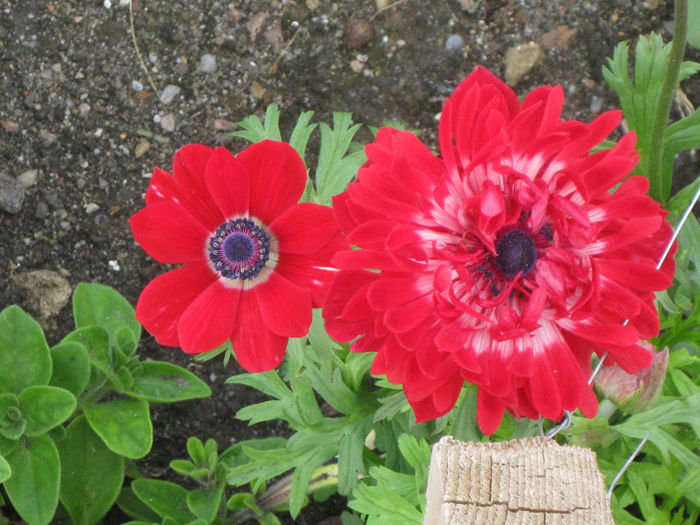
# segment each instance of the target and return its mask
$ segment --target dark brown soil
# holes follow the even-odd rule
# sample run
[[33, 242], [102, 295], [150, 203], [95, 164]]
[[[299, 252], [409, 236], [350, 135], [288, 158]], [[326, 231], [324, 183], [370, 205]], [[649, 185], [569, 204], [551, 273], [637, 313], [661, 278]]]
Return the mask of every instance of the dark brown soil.
[[[26, 295], [12, 282], [15, 274], [44, 268], [64, 274], [73, 286], [84, 280], [112, 285], [134, 303], [146, 282], [165, 270], [134, 244], [127, 218], [143, 206], [143, 195], [153, 166], [169, 169], [173, 152], [186, 143], [224, 144], [236, 151], [245, 144], [222, 129], [254, 112], [261, 115], [267, 103], [277, 102], [283, 110], [283, 124], [288, 128], [300, 111], [312, 109], [327, 122], [333, 110], [351, 111], [356, 122], [377, 125], [385, 120], [402, 120], [433, 147], [441, 104], [458, 82], [479, 63], [503, 76], [505, 51], [511, 46], [532, 41], [544, 44], [543, 35], [562, 26], [577, 31], [555, 47], [544, 47], [545, 58], [515, 88], [520, 95], [539, 85], [561, 83], [567, 92], [564, 117], [590, 120], [602, 111], [617, 107], [617, 98], [602, 80], [601, 68], [617, 42], [655, 30], [670, 38], [664, 27], [672, 16], [672, 2], [613, 1], [575, 0], [405, 0], [379, 13], [372, 0], [140, 0], [134, 2], [135, 35], [158, 92], [154, 92], [139, 62], [130, 33], [128, 6], [113, 0], [109, 9], [99, 0], [3, 0], [0, 13], [0, 172], [15, 178], [36, 169], [36, 183], [25, 189], [20, 211], [14, 214], [0, 209], [0, 308], [16, 302], [30, 310]], [[237, 409], [263, 398], [247, 388], [224, 385], [225, 378], [240, 371], [235, 365], [192, 362], [177, 349], [161, 348], [148, 338], [143, 343], [143, 357], [170, 360], [188, 367], [212, 385], [212, 398], [153, 408], [155, 439], [152, 453], [138, 465], [151, 476], [173, 477], [166, 464], [185, 455], [186, 437], [215, 438], [221, 449], [239, 440], [285, 432], [284, 425], [249, 427], [235, 419]], [[313, 524], [340, 513], [344, 502], [338, 498], [307, 510], [296, 522]], [[68, 305], [50, 322], [50, 343], [72, 328]], [[356, 25], [352, 35], [343, 29], [350, 19], [362, 19], [372, 27], [369, 41], [361, 45], [366, 24]], [[161, 91], [170, 83], [182, 89], [168, 105], [158, 101]], [[201, 72], [197, 66], [205, 53], [216, 57], [216, 72]], [[700, 80], [683, 86], [691, 101], [700, 104]], [[137, 157], [137, 144], [147, 141], [151, 149]], [[166, 138], [161, 142], [143, 137], [144, 130]], [[167, 131], [161, 123], [174, 116], [174, 129]], [[114, 512], [107, 520], [116, 524], [124, 517]], [[461, 4], [476, 6], [472, 12], [461, 8]], [[691, 170], [688, 160], [680, 171]]]

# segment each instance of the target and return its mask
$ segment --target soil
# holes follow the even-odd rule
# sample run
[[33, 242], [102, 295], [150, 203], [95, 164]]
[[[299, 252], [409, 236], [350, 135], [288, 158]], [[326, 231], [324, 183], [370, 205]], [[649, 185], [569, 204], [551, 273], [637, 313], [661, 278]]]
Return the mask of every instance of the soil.
[[[355, 122], [376, 125], [386, 120], [401, 120], [434, 147], [440, 105], [458, 83], [479, 63], [502, 77], [506, 49], [533, 41], [543, 46], [544, 58], [515, 87], [521, 96], [541, 84], [563, 84], [566, 94], [564, 117], [589, 121], [601, 112], [619, 106], [615, 95], [602, 79], [601, 68], [617, 42], [657, 30], [668, 40], [667, 23], [672, 17], [672, 2], [629, 0], [404, 0], [380, 11], [372, 0], [134, 0], [133, 8], [135, 37], [156, 91], [141, 66], [131, 35], [128, 0], [3, 0], [0, 15], [0, 174], [25, 181], [16, 200], [18, 211], [0, 211], [0, 309], [15, 302], [31, 312], [33, 305], [13, 277], [31, 270], [48, 269], [63, 275], [73, 287], [83, 280], [111, 285], [134, 303], [143, 287], [165, 269], [136, 246], [128, 227], [128, 218], [143, 206], [143, 197], [153, 166], [168, 169], [174, 152], [185, 143], [198, 142], [240, 150], [246, 143], [230, 136], [231, 125], [252, 113], [263, 114], [267, 103], [279, 103], [287, 130], [301, 111], [313, 109], [320, 120], [329, 121], [334, 110], [352, 111]], [[185, 456], [185, 441], [190, 435], [217, 440], [220, 450], [239, 440], [287, 432], [283, 424], [250, 427], [234, 418], [237, 410], [264, 397], [245, 387], [224, 384], [225, 378], [241, 371], [235, 364], [193, 362], [177, 349], [159, 347], [150, 337], [143, 338], [142, 357], [169, 360], [189, 368], [211, 384], [213, 394], [209, 399], [152, 407], [155, 441], [151, 454], [137, 465], [150, 476], [178, 480], [167, 467], [169, 460]], [[308, 507], [295, 523], [314, 524], [340, 514], [345, 504], [341, 497]], [[50, 345], [72, 328], [69, 304], [45, 322]], [[682, 86], [691, 101], [700, 104], [700, 82], [697, 78]], [[159, 99], [168, 84], [181, 89], [168, 104]], [[214, 55], [216, 71], [201, 71], [201, 56]], [[678, 170], [690, 177], [691, 161], [684, 156]], [[125, 522], [122, 514], [112, 510], [105, 523]], [[689, 49], [687, 58], [699, 60], [699, 52]], [[360, 138], [366, 141], [372, 136], [365, 130]]]

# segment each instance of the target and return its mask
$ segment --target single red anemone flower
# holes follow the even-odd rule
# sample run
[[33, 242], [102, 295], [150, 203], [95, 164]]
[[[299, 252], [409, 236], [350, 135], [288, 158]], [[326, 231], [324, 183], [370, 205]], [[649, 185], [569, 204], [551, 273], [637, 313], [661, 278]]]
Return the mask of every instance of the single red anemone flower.
[[323, 310], [328, 333], [340, 341], [352, 341], [353, 351], [377, 351], [371, 370], [402, 386], [419, 422], [436, 418], [453, 408], [465, 380], [478, 386], [477, 422], [486, 434], [495, 432], [506, 409], [517, 417], [560, 419], [564, 411], [579, 408], [590, 418], [597, 412], [597, 400], [588, 383], [591, 353], [610, 353], [605, 363], [616, 363], [632, 374], [649, 365], [652, 354], [637, 342], [657, 334], [659, 327], [653, 292], [670, 286], [675, 264], [669, 257], [659, 271], [655, 266], [672, 232], [659, 205], [647, 196], [647, 179], [627, 176], [638, 161], [633, 133], [626, 134], [612, 149], [590, 153], [621, 121], [620, 111], [607, 112], [590, 123], [560, 120], [564, 94], [561, 86], [535, 88], [521, 104], [508, 86], [483, 68], [477, 68], [445, 102], [439, 129], [441, 157], [437, 157], [410, 132], [383, 128], [366, 150], [369, 161], [359, 170], [358, 179], [333, 201], [336, 219], [356, 249], [340, 251], [332, 261], [341, 271], [332, 284]]
[[134, 237], [147, 253], [162, 263], [185, 265], [155, 278], [143, 290], [136, 307], [136, 317], [161, 344], [181, 347], [186, 353], [200, 353], [213, 349], [230, 339], [237, 359], [244, 368], [254, 372], [272, 369], [281, 362], [289, 337], [303, 337], [310, 327], [312, 306], [320, 306], [334, 272], [328, 263], [336, 249], [345, 245], [329, 207], [308, 203], [297, 203], [305, 188], [306, 172], [303, 161], [292, 147], [285, 143], [267, 140], [250, 146], [235, 156], [224, 148], [212, 148], [195, 144], [185, 146], [174, 155], [173, 175], [156, 167], [146, 194], [146, 207], [131, 217], [130, 224]]

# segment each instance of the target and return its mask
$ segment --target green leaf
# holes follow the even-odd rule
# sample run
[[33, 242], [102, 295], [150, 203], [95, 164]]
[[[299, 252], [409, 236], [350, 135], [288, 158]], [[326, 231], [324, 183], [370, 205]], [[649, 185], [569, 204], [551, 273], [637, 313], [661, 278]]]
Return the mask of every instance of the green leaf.
[[301, 113], [293, 130], [288, 143], [297, 151], [302, 159], [304, 159], [307, 145], [310, 136], [318, 124], [309, 124], [310, 119], [314, 116], [314, 111], [307, 111], [302, 113]]
[[141, 458], [149, 452], [152, 446], [153, 436], [148, 403], [138, 400], [115, 400], [93, 405], [86, 405], [82, 407], [90, 425], [103, 441], [109, 449], [120, 455], [133, 459]]
[[688, 7], [688, 20], [687, 39], [688, 43], [695, 47], [696, 49], [700, 49], [700, 0], [689, 0]]
[[75, 320], [76, 328], [91, 326], [101, 326], [108, 332], [111, 344], [116, 344], [118, 331], [122, 326], [126, 325], [132, 333], [134, 341], [139, 341], [141, 334], [141, 325], [136, 321], [134, 309], [124, 297], [111, 287], [95, 283], [81, 283], [76, 287], [73, 297], [73, 313]]
[[130, 486], [128, 487], [123, 487], [116, 501], [117, 506], [127, 515], [133, 519], [148, 523], [160, 523], [161, 519], [159, 515], [155, 512], [136, 496]]
[[166, 481], [142, 478], [133, 481], [131, 487], [136, 496], [160, 516], [174, 520], [180, 523], [185, 523], [194, 519], [194, 516], [188, 511], [186, 502], [188, 493], [186, 489], [174, 483]]
[[208, 523], [212, 521], [217, 514], [222, 500], [224, 486], [220, 485], [210, 489], [201, 489], [189, 492], [187, 495], [187, 504], [188, 508], [194, 515]]
[[0, 454], [4, 454], [9, 453], [10, 449], [14, 448], [14, 444], [4, 442], [10, 439], [13, 443], [21, 437], [26, 429], [27, 423], [19, 404], [19, 399], [15, 394], [9, 393], [0, 394]]
[[194, 464], [190, 461], [181, 459], [172, 460], [169, 464], [170, 468], [181, 475], [190, 476], [194, 469]]
[[408, 434], [403, 434], [399, 436], [398, 445], [401, 453], [416, 473], [416, 476], [420, 479], [427, 479], [428, 468], [431, 457], [431, 448], [427, 441], [421, 439], [420, 441]]
[[145, 401], [167, 403], [210, 396], [211, 388], [195, 375], [187, 370], [172, 363], [156, 361], [147, 361], [139, 363], [140, 372], [134, 374], [134, 385], [124, 393], [128, 395]]
[[45, 525], [50, 522], [54, 514], [58, 503], [60, 479], [60, 464], [58, 452], [56, 446], [49, 437], [44, 435], [27, 439], [25, 443], [17, 447], [5, 458], [11, 469], [13, 474], [4, 484], [8, 496], [19, 516], [30, 525]]
[[112, 359], [110, 353], [109, 333], [103, 328], [99, 326], [89, 326], [80, 328], [70, 333], [64, 337], [60, 344], [71, 342], [77, 342], [84, 346], [88, 353], [92, 364], [107, 375], [112, 380], [116, 380], [116, 376], [112, 366]]
[[88, 383], [90, 376], [90, 359], [86, 348], [81, 344], [77, 342], [68, 342], [55, 345], [50, 349], [51, 357], [53, 361], [53, 369], [49, 384], [53, 386], [62, 388], [78, 396], [84, 391]]
[[257, 115], [251, 115], [237, 123], [244, 130], [231, 133], [231, 136], [240, 137], [255, 143], [268, 139], [280, 141], [281, 137], [279, 126], [279, 119], [280, 113], [277, 104], [272, 104], [268, 105], [265, 116], [264, 124]]
[[261, 512], [257, 504], [256, 498], [253, 494], [249, 493], [237, 493], [230, 498], [227, 503], [227, 508], [231, 510], [237, 510], [245, 508], [248, 508], [252, 510], [257, 514]]
[[77, 404], [75, 397], [71, 392], [61, 388], [50, 386], [35, 386], [24, 389], [18, 396], [21, 411], [27, 422], [25, 433], [28, 437], [35, 437], [43, 434], [64, 421], [73, 413]]
[[188, 453], [195, 465], [201, 465], [205, 463], [206, 459], [206, 452], [203, 444], [199, 438], [195, 437], [190, 437], [187, 441], [186, 445]]
[[60, 500], [76, 525], [90, 525], [95, 523], [105, 515], [117, 499], [124, 479], [124, 459], [107, 448], [101, 439], [94, 432], [85, 418], [80, 416], [68, 426], [66, 438], [57, 444], [61, 462], [61, 481]]
[[35, 385], [48, 385], [51, 376], [52, 364], [48, 346], [42, 330], [38, 323], [18, 306], [12, 304], [0, 312], [0, 392], [12, 392], [17, 394], [27, 387]]
[[371, 427], [371, 417], [367, 417], [353, 424], [345, 426], [345, 432], [340, 443], [338, 457], [338, 492], [342, 495], [347, 495], [357, 485], [358, 477], [358, 473], [364, 473], [365, 469], [363, 459], [363, 453], [365, 440]]
[[329, 204], [332, 197], [345, 189], [350, 181], [356, 174], [357, 170], [366, 160], [366, 156], [362, 150], [346, 155], [354, 136], [361, 126], [360, 124], [351, 125], [352, 114], [343, 112], [333, 112], [333, 128], [324, 123], [320, 124], [321, 142], [317, 169], [315, 173], [315, 180], [318, 198], [317, 202], [324, 204]]
[[[0, 455], [0, 483], [4, 482], [12, 476], [12, 470], [10, 466], [2, 455]], [[0, 506], [2, 506], [1, 502]]]

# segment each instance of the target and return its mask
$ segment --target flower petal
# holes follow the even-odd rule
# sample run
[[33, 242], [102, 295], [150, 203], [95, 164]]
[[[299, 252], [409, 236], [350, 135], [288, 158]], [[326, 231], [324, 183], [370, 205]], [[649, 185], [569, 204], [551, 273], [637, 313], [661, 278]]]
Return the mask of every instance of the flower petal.
[[257, 300], [251, 293], [244, 293], [241, 297], [238, 312], [238, 317], [232, 338], [233, 350], [240, 365], [250, 372], [264, 372], [275, 368], [282, 362], [289, 338], [275, 334], [267, 328], [266, 324], [261, 315]]
[[247, 215], [249, 206], [250, 186], [250, 176], [247, 169], [227, 149], [220, 147], [215, 149], [208, 162], [205, 173], [205, 179], [207, 187], [224, 218]]
[[213, 349], [221, 345], [231, 336], [236, 320], [239, 300], [242, 293], [240, 289], [226, 287], [219, 278], [207, 288], [183, 313], [178, 324], [178, 338], [182, 349], [187, 353], [202, 353]]
[[270, 228], [274, 233], [279, 242], [279, 252], [286, 253], [302, 254], [315, 252], [325, 245], [329, 240], [337, 234], [339, 230], [334, 218], [331, 208], [313, 203], [299, 203], [285, 211], [270, 224]]
[[286, 143], [269, 140], [265, 140], [248, 147], [239, 153], [236, 159], [247, 168], [251, 178], [250, 199], [250, 214], [256, 217], [267, 225], [271, 224], [276, 217], [298, 202], [304, 190], [307, 176], [306, 169], [302, 160], [294, 149]]
[[209, 232], [203, 225], [181, 206], [172, 202], [164, 201], [145, 207], [130, 218], [129, 223], [135, 239], [150, 256], [162, 263], [173, 264], [202, 260], [206, 257], [205, 249]]
[[312, 312], [311, 297], [309, 291], [296, 285], [277, 272], [272, 272], [269, 279], [264, 283], [252, 288], [249, 292], [257, 299], [261, 317], [266, 327], [281, 336], [290, 337], [301, 337], [307, 334], [312, 318]]
[[136, 318], [156, 339], [160, 344], [170, 346], [178, 346], [177, 325], [183, 311], [217, 278], [206, 263], [194, 262], [161, 275], [152, 280], [143, 290], [136, 305]]
[[204, 178], [205, 170], [213, 151], [210, 147], [198, 144], [189, 144], [177, 151], [173, 160], [173, 173], [181, 189], [180, 198], [187, 210], [208, 228], [213, 230], [223, 221], [223, 217], [219, 211], [206, 186]]

